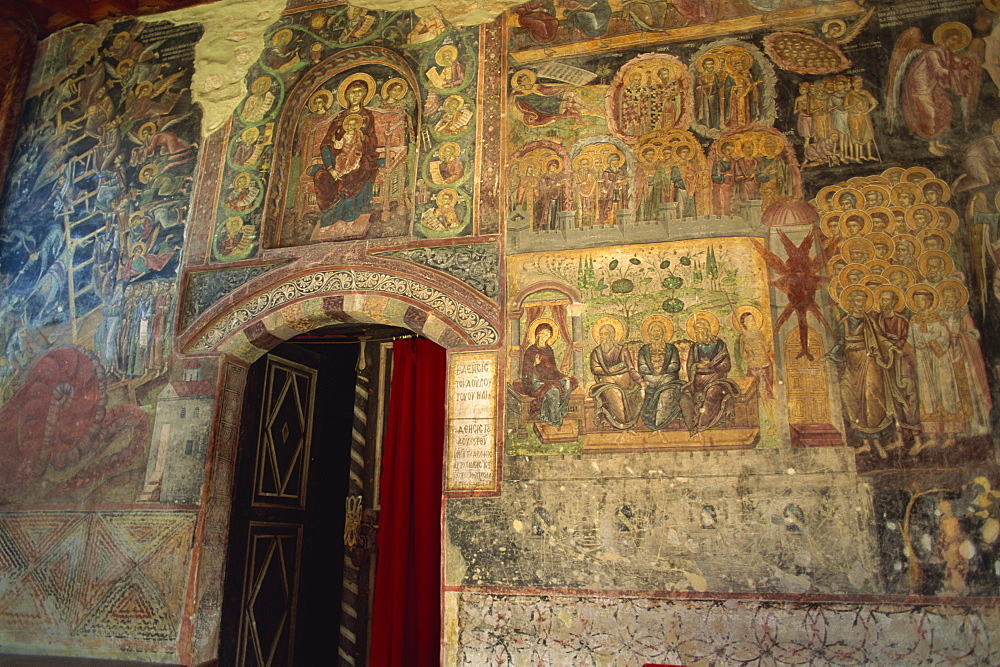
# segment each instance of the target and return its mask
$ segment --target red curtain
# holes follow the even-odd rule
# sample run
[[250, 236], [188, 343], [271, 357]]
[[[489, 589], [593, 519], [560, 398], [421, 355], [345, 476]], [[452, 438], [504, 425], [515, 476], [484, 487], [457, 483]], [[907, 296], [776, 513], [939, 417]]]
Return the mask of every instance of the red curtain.
[[414, 338], [395, 342], [387, 427], [383, 451], [381, 479], [381, 507], [370, 658], [370, 667], [430, 666], [439, 664], [441, 600], [441, 515], [445, 401], [446, 351], [427, 339]]

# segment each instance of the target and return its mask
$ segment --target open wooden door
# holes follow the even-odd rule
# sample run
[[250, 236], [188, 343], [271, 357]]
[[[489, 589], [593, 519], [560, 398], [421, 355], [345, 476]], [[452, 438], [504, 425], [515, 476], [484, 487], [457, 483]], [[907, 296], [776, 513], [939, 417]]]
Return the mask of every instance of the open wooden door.
[[337, 654], [336, 641], [331, 641], [339, 626], [344, 580], [345, 549], [344, 544], [345, 507], [350, 485], [354, 400], [359, 344], [331, 346], [318, 354], [314, 345], [290, 343], [278, 347], [251, 367], [245, 397], [240, 449], [236, 458], [219, 664], [265, 666], [303, 664], [321, 652]]

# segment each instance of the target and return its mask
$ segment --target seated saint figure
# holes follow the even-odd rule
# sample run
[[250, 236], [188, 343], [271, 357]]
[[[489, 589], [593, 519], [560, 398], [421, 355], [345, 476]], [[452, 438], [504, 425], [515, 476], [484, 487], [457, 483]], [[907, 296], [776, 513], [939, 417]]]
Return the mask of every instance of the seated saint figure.
[[680, 359], [677, 347], [668, 341], [673, 333], [669, 320], [658, 318], [653, 320], [646, 326], [648, 342], [641, 347], [638, 354], [638, 369], [645, 387], [645, 395], [641, 410], [642, 421], [650, 430], [660, 430], [665, 428], [680, 416], [679, 402], [681, 389], [685, 383], [679, 379]]
[[595, 420], [598, 425], [607, 424], [614, 428], [623, 430], [631, 428], [636, 424], [639, 414], [638, 407], [641, 393], [640, 378], [630, 354], [623, 344], [617, 340], [617, 330], [613, 324], [599, 324], [599, 343], [590, 354], [590, 369], [596, 381], [589, 391], [590, 396], [595, 399]]
[[529, 418], [557, 427], [561, 426], [568, 412], [571, 392], [579, 385], [576, 378], [564, 374], [559, 370], [554, 353], [549, 343], [553, 336], [553, 327], [544, 321], [536, 327], [534, 333], [534, 343], [523, 352], [521, 363], [521, 391], [534, 398], [529, 411]]
[[680, 406], [691, 437], [718, 424], [731, 416], [735, 399], [741, 394], [737, 384], [726, 378], [732, 363], [726, 343], [716, 335], [717, 320], [710, 313], [700, 312], [692, 316], [693, 320], [689, 327], [695, 339], [690, 349], [686, 366], [688, 382], [681, 391]]

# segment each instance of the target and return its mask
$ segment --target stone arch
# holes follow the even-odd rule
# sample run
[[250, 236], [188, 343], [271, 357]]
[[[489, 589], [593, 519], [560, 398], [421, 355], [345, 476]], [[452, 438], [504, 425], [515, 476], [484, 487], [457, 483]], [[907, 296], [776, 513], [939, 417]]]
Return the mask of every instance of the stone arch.
[[282, 280], [263, 291], [235, 302], [203, 330], [184, 345], [183, 352], [192, 354], [225, 353], [247, 362], [252, 362], [281, 342], [314, 329], [336, 323], [375, 323], [404, 327], [428, 338], [446, 348], [495, 346], [500, 340], [499, 331], [486, 314], [433, 285], [412, 277], [377, 271], [369, 267], [346, 266], [302, 273]]

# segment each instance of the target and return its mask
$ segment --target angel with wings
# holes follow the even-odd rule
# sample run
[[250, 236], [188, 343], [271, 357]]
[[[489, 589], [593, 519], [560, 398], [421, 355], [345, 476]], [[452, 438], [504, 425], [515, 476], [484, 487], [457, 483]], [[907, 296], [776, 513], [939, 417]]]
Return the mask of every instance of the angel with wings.
[[957, 98], [966, 127], [977, 106], [982, 78], [982, 48], [979, 39], [972, 48], [968, 48], [973, 41], [970, 28], [961, 23], [951, 22], [940, 25], [933, 33], [933, 44], [924, 44], [922, 31], [917, 27], [908, 28], [897, 40], [890, 63], [887, 112], [890, 132], [896, 128], [901, 101], [902, 114], [911, 133], [929, 142], [929, 153], [943, 157], [952, 148], [940, 139], [951, 129], [956, 111], [953, 99]]

